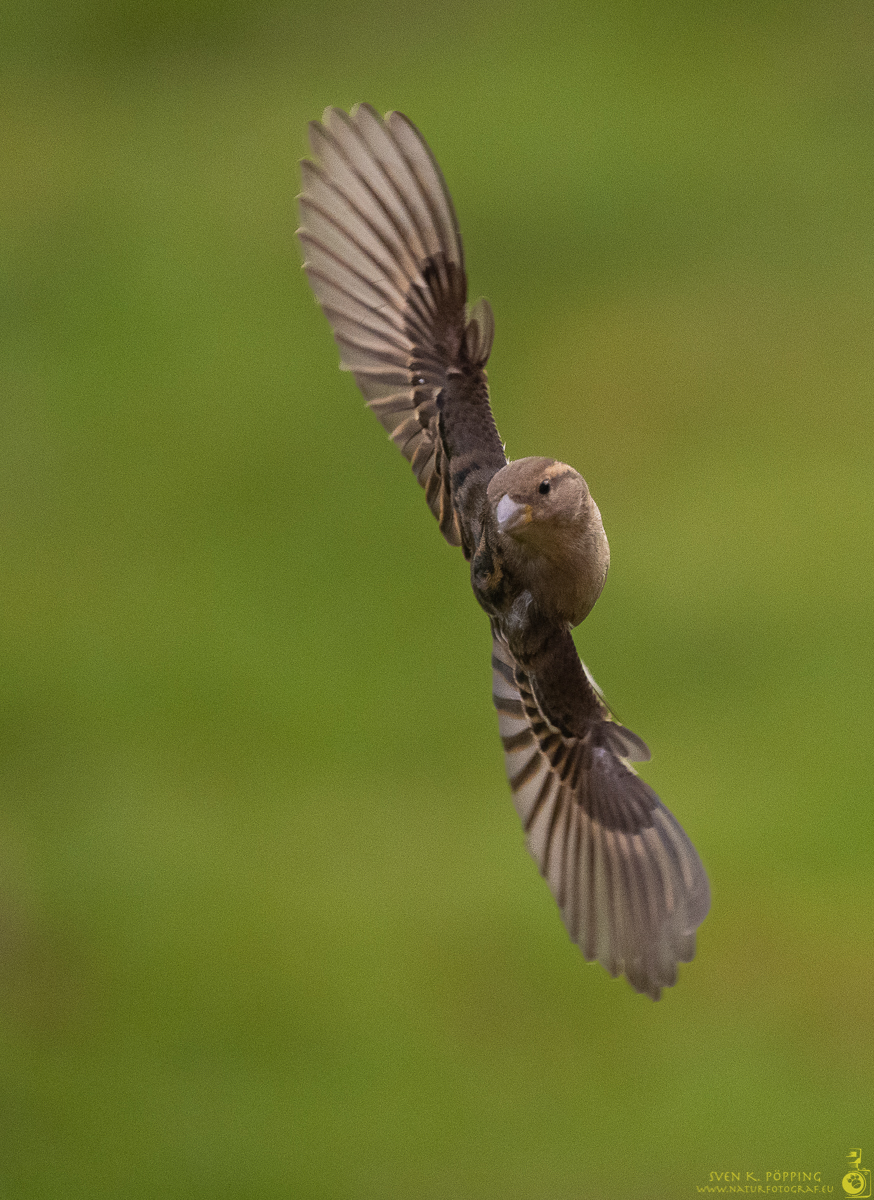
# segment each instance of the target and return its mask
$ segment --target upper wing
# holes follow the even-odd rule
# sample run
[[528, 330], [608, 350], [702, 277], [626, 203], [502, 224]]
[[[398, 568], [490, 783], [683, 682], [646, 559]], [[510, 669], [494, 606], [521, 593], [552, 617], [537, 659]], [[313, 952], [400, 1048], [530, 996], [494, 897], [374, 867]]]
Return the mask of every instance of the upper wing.
[[484, 369], [493, 339], [493, 316], [485, 300], [468, 315], [462, 244], [453, 205], [438, 165], [417, 129], [401, 113], [390, 112], [383, 121], [369, 105], [360, 105], [349, 114], [333, 107], [325, 111], [324, 123], [311, 122], [311, 145], [320, 163], [304, 160], [300, 239], [306, 254], [305, 270], [341, 350], [341, 368], [352, 371], [367, 401], [410, 462], [446, 539], [452, 544], [467, 543], [453, 490], [448, 459], [465, 457], [494, 460], [494, 470], [506, 462], [491, 414]]
[[[695, 850], [680, 825], [628, 763], [650, 757], [644, 742], [612, 720], [594, 691], [587, 690], [584, 700], [591, 714], [575, 734], [562, 729], [546, 713], [539, 680], [532, 680], [517, 664], [506, 644], [496, 637], [493, 646], [493, 693], [514, 801], [526, 831], [528, 846], [558, 903], [570, 935], [588, 960], [598, 959], [613, 976], [623, 972], [635, 989], [658, 1000], [661, 988], [676, 983], [678, 962], [690, 962], [695, 953], [695, 931], [708, 912], [710, 899], [707, 876]], [[580, 664], [579, 684], [591, 689]], [[565, 635], [579, 664], [570, 633]]]

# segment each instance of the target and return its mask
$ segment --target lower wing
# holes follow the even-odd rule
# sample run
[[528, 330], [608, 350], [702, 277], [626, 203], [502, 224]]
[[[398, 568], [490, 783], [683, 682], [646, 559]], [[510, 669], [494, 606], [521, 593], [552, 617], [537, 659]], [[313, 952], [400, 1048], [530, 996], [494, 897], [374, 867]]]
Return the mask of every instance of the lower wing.
[[634, 989], [655, 999], [677, 980], [677, 963], [691, 961], [695, 952], [695, 932], [710, 908], [709, 882], [697, 853], [680, 825], [628, 763], [648, 756], [640, 739], [609, 719], [593, 720], [581, 737], [561, 732], [544, 713], [531, 682], [499, 637], [493, 643], [493, 694], [514, 802], [526, 832], [527, 843], [560, 908], [567, 930], [588, 961], [598, 960], [613, 976], [624, 973]]

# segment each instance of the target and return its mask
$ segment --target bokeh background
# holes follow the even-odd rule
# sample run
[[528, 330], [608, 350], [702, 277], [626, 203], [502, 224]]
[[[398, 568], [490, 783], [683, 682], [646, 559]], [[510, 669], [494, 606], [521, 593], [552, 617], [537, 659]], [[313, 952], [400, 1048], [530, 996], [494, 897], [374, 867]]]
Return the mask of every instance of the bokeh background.
[[[872, 378], [874, 372], [874, 14], [869, 3], [696, 2], [289, 3], [278, 0], [12, 2], [2, 20], [0, 436], [2, 785], [0, 793], [0, 1189], [4, 1197], [571, 1200], [692, 1197], [717, 1172], [819, 1171], [838, 1195], [850, 1146], [871, 1157], [872, 839]], [[614, 556], [607, 589], [576, 641], [619, 715], [654, 748], [645, 775], [687, 827], [712, 875], [714, 901], [695, 960], [657, 1006], [580, 959], [525, 848], [505, 780], [490, 697], [489, 638], [459, 555], [443, 543], [408, 468], [363, 406], [299, 270], [294, 204], [307, 120], [361, 100], [407, 112], [431, 141], [458, 205], [474, 296], [488, 293], [498, 317], [491, 390], [508, 453], [559, 455], [584, 472], [603, 512]]]

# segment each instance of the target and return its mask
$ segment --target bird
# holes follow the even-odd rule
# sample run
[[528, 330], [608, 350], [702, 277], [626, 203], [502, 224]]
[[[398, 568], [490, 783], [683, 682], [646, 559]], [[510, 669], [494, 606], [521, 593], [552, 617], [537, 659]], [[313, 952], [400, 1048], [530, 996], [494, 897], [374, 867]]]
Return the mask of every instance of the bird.
[[610, 554], [600, 512], [581, 473], [552, 457], [537, 456], [508, 461], [492, 412], [486, 370], [494, 338], [494, 313], [485, 298], [468, 307], [463, 247], [453, 202], [437, 161], [417, 127], [399, 111], [384, 116], [363, 102], [348, 111], [332, 106], [308, 126], [313, 159], [303, 159], [299, 238], [307, 277], [340, 349], [340, 368], [351, 372], [364, 398], [411, 466], [444, 538], [468, 560], [473, 594], [490, 619], [493, 693], [509, 783], [531, 852], [558, 905], [569, 935], [588, 959], [654, 1000], [677, 981], [677, 964], [694, 959], [697, 929], [710, 909], [709, 877], [684, 829], [632, 766], [651, 757], [645, 742], [617, 721], [575, 647], [570, 631], [585, 619], [603, 590]]

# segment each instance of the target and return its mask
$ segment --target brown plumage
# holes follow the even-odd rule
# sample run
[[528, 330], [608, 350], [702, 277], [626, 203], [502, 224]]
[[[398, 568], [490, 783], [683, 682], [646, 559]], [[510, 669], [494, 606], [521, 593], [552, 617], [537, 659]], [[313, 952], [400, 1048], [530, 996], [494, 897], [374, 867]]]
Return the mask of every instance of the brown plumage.
[[394, 111], [383, 120], [366, 104], [349, 113], [333, 108], [309, 128], [317, 163], [304, 161], [301, 203], [305, 269], [341, 350], [341, 366], [353, 373], [365, 399], [411, 464], [446, 540], [470, 559], [473, 593], [490, 618], [493, 641], [493, 693], [513, 796], [533, 854], [559, 905], [568, 931], [585, 954], [654, 999], [677, 979], [677, 963], [694, 957], [696, 930], [710, 908], [708, 880], [694, 848], [679, 824], [630, 765], [650, 758], [646, 744], [615, 720], [576, 652], [570, 630], [585, 618], [603, 589], [610, 554], [599, 511], [578, 471], [551, 458], [533, 457], [507, 463], [490, 407], [485, 365], [491, 351], [494, 323], [487, 301], [467, 309], [463, 251], [452, 201], [436, 161], [412, 122]]

